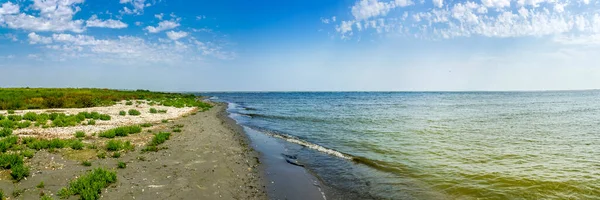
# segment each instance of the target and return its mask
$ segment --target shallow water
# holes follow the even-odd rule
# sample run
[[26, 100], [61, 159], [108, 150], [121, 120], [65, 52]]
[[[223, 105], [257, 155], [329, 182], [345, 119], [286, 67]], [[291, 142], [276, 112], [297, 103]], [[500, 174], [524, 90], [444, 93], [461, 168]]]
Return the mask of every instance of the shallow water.
[[210, 93], [202, 95], [215, 96], [220, 100], [233, 103], [231, 111], [242, 124], [269, 135], [283, 138], [293, 143], [300, 143], [307, 148], [297, 148], [292, 153], [327, 185], [340, 191], [335, 196], [339, 198], [376, 199], [589, 199], [600, 198], [600, 91], [576, 91], [572, 92], [474, 92], [424, 93], [415, 92], [367, 93]]

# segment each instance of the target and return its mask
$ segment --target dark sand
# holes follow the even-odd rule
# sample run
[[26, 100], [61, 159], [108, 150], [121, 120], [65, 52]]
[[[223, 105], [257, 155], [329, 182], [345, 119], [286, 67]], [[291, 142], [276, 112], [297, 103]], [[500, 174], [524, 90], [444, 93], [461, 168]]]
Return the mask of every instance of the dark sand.
[[[135, 152], [125, 153], [119, 158], [93, 159], [91, 167], [82, 166], [79, 161], [64, 159], [62, 155], [71, 150], [63, 150], [53, 153], [45, 151], [38, 151], [32, 159], [26, 162], [31, 169], [31, 176], [18, 183], [13, 183], [7, 176], [7, 170], [0, 174], [0, 187], [9, 199], [39, 199], [40, 193], [52, 194], [54, 198], [58, 199], [55, 194], [61, 188], [67, 186], [69, 181], [97, 167], [108, 168], [117, 171], [118, 181], [102, 191], [102, 199], [267, 199], [259, 165], [258, 154], [248, 145], [248, 141], [240, 127], [226, 116], [225, 105], [219, 104], [210, 110], [176, 120], [172, 123], [167, 123], [153, 127], [154, 132], [171, 130], [169, 127], [175, 124], [183, 124], [182, 132], [173, 134], [170, 140], [160, 146], [169, 148], [157, 152], [141, 153], [141, 147], [137, 147]], [[118, 161], [127, 162], [127, 169], [115, 169]], [[83, 150], [88, 152], [88, 158], [96, 158], [96, 150]], [[150, 133], [143, 132], [136, 137], [151, 137]], [[43, 180], [45, 188], [40, 189], [35, 187]], [[22, 192], [18, 197], [12, 197], [15, 190]], [[78, 158], [86, 157], [80, 151]], [[78, 199], [78, 196], [73, 196], [69, 199]]]

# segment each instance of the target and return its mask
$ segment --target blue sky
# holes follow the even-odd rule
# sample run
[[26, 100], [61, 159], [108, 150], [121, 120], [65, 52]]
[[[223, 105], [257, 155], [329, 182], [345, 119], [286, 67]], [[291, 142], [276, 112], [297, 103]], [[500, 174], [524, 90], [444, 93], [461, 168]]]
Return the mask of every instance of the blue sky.
[[230, 0], [216, 1], [143, 0], [0, 0], [0, 87], [94, 87], [128, 89], [146, 89], [170, 91], [276, 91], [435, 90], [552, 90], [600, 88], [600, 67], [597, 59], [600, 48], [600, 14], [598, 2], [593, 0], [486, 0], [464, 1], [432, 0], [357, 0], [325, 1], [321, 0], [255, 1]]

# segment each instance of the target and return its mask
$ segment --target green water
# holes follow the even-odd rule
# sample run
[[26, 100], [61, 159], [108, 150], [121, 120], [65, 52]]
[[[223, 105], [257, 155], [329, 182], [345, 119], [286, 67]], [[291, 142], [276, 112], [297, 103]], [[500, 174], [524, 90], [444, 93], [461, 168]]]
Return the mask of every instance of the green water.
[[290, 146], [291, 151], [326, 183], [338, 191], [333, 198], [346, 199], [567, 199], [600, 199], [600, 100], [600, 91], [577, 91], [572, 92], [458, 93], [244, 93], [210, 94], [237, 104], [231, 111], [240, 114], [239, 120], [242, 124], [269, 132], [293, 136], [310, 143], [352, 156], [354, 161], [337, 157], [308, 148]]

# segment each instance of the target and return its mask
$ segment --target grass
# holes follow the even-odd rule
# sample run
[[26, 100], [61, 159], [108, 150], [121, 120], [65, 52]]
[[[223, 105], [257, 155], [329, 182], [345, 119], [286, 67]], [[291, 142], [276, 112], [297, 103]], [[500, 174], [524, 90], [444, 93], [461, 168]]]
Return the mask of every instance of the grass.
[[140, 124], [140, 126], [145, 128], [150, 127], [151, 127], [154, 125], [150, 123], [143, 123], [145, 124]]
[[126, 168], [126, 163], [122, 162], [119, 162], [117, 166], [118, 168], [122, 169]]
[[141, 151], [145, 152], [149, 151], [153, 151], [155, 152], [159, 150], [161, 148], [157, 147], [157, 146], [163, 143], [167, 140], [169, 140], [171, 133], [167, 132], [160, 132], [156, 134], [155, 134], [150, 143], [148, 143], [146, 147]]
[[158, 110], [158, 113], [167, 113], [167, 110]]
[[11, 135], [13, 131], [12, 129], [8, 128], [4, 128], [0, 129], [0, 137], [6, 137]]
[[107, 121], [111, 120], [111, 116], [106, 114], [101, 114], [99, 118], [99, 119], [103, 121]]
[[28, 148], [37, 150], [46, 149], [60, 149], [68, 147], [74, 148], [79, 148], [80, 145], [82, 149], [83, 148], [83, 144], [79, 140], [69, 139], [60, 139], [56, 138], [48, 140], [46, 139], [39, 139], [31, 137], [27, 137], [29, 138], [23, 138], [22, 143], [28, 147]]
[[88, 125], [95, 125], [96, 123], [96, 121], [92, 119], [90, 119], [87, 124]]
[[70, 145], [73, 150], [82, 150], [84, 146], [85, 145], [81, 142], [82, 141], [76, 140], [70, 143], [72, 144]]
[[52, 200], [54, 199], [50, 196], [44, 194], [44, 195], [40, 197], [40, 200]]
[[44, 188], [45, 186], [43, 181], [42, 181], [35, 187], [40, 188]]
[[183, 131], [179, 128], [175, 128], [171, 130], [174, 132], [179, 132]]
[[111, 157], [114, 158], [118, 158], [122, 155], [118, 152], [114, 152]]
[[150, 108], [149, 111], [150, 113], [154, 114], [158, 113], [158, 110], [155, 108]]
[[35, 152], [31, 150], [25, 150], [21, 152], [21, 155], [27, 158], [33, 158], [33, 157], [35, 154]]
[[88, 167], [92, 165], [93, 164], [89, 161], [83, 161], [80, 163], [84, 166], [88, 166]]
[[11, 137], [6, 137], [2, 139], [0, 139], [0, 152], [5, 152], [8, 150], [13, 148], [17, 146], [18, 142], [18, 137], [16, 136], [9, 136]]
[[111, 151], [118, 151], [123, 149], [123, 142], [119, 140], [109, 140], [106, 144], [106, 150]]
[[161, 99], [171, 99], [173, 98], [195, 100], [196, 96], [189, 94], [166, 93], [156, 92], [151, 92], [147, 90], [126, 91], [103, 89], [86, 89], [64, 88], [59, 89], [55, 88], [2, 88], [0, 91], [0, 110], [9, 110], [9, 114], [14, 114], [14, 110], [33, 109], [60, 108], [84, 108], [100, 106], [108, 106], [113, 105], [118, 101], [136, 99], [151, 99], [157, 101]]
[[77, 179], [70, 182], [68, 187], [63, 188], [56, 194], [60, 197], [65, 199], [73, 195], [80, 195], [80, 199], [87, 200], [94, 200], [100, 198], [100, 194], [102, 189], [107, 187], [111, 184], [116, 182], [117, 180], [116, 172], [111, 171], [101, 168], [97, 168], [92, 171], [82, 176]]
[[123, 137], [127, 136], [130, 134], [140, 133], [142, 130], [143, 129], [139, 126], [136, 125], [132, 126], [125, 126], [119, 127], [105, 131], [99, 134], [99, 137], [112, 138], [117, 137], [115, 136]]
[[127, 114], [127, 112], [125, 111], [119, 111], [119, 115], [124, 116], [128, 115]]
[[76, 131], [75, 136], [77, 138], [81, 138], [85, 137], [85, 132], [83, 131]]
[[133, 102], [129, 101], [128, 101], [124, 104], [127, 105], [133, 105]]
[[140, 111], [139, 111], [135, 109], [130, 109], [128, 112], [129, 115], [133, 116], [137, 116], [141, 115]]
[[7, 113], [10, 114], [14, 114], [16, 112], [13, 110], [8, 110]]
[[28, 177], [30, 172], [28, 167], [23, 164], [19, 164], [11, 167], [11, 176], [14, 180], [19, 181], [25, 178], [26, 177]]
[[106, 152], [101, 152], [97, 154], [97, 156], [99, 159], [103, 159], [106, 158]]
[[168, 123], [170, 121], [166, 119], [164, 119], [160, 121], [163, 123]]

